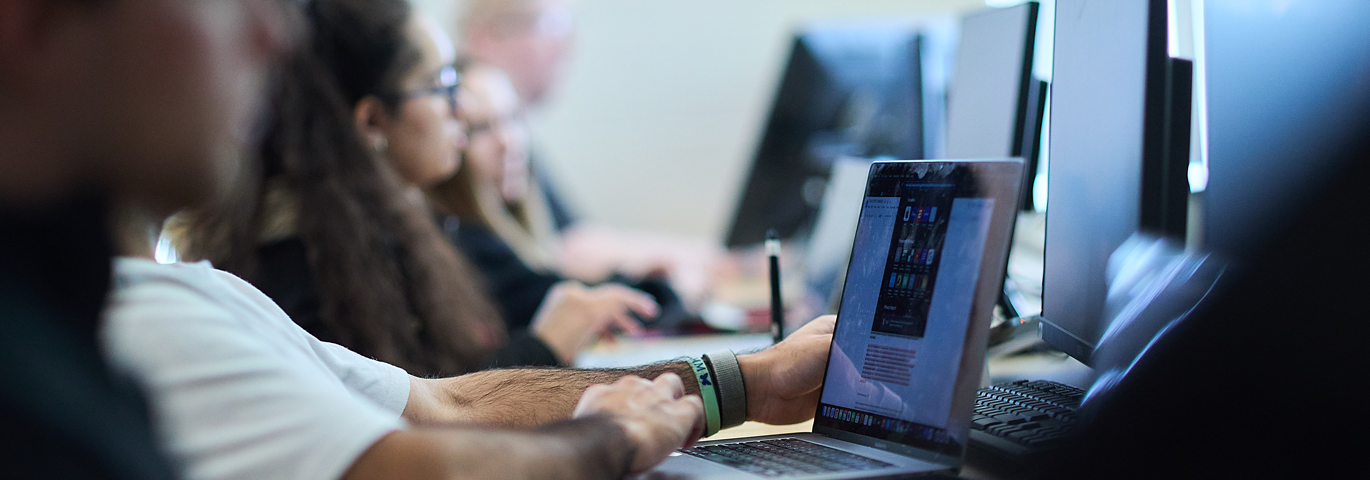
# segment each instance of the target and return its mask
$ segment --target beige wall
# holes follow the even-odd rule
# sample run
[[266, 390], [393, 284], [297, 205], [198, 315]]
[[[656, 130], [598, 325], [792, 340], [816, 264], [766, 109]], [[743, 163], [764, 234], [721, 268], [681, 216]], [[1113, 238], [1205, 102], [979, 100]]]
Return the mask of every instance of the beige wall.
[[[566, 194], [588, 219], [616, 226], [661, 231], [721, 241], [729, 222], [792, 40], [792, 31], [809, 20], [881, 16], [944, 15], [984, 7], [984, 0], [578, 0], [575, 6], [578, 30], [574, 56], [561, 86], [533, 117], [535, 137], [546, 168], [553, 172]], [[460, 8], [452, 1], [414, 0], [424, 9], [448, 17]]]

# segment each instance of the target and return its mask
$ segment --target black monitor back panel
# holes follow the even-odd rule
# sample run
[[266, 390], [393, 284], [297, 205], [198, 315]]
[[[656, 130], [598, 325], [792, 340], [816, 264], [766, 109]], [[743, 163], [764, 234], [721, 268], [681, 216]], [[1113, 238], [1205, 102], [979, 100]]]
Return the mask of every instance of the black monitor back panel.
[[845, 24], [838, 26], [812, 29], [797, 35], [725, 244], [732, 247], [761, 243], [767, 230], [773, 227], [783, 239], [806, 235], [814, 220], [834, 158], [842, 157], [923, 159], [923, 127], [921, 43], [917, 30], [880, 24], [868, 26]]

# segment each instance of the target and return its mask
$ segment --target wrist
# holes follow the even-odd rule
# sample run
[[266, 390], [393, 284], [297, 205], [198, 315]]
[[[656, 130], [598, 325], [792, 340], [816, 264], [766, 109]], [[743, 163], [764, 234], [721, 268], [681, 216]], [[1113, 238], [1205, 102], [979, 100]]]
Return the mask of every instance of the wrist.
[[747, 413], [748, 398], [746, 394], [745, 379], [742, 374], [735, 354], [729, 350], [720, 350], [704, 354], [702, 358], [709, 370], [713, 374], [714, 386], [717, 394], [719, 406], [718, 411], [720, 428], [728, 428], [740, 425], [746, 421]]
[[768, 375], [769, 371], [758, 356], [765, 352], [737, 355], [737, 362], [743, 378], [746, 391], [746, 395], [749, 400], [746, 407], [746, 420], [754, 420], [759, 417], [758, 413], [764, 405], [764, 399], [768, 398], [767, 390], [769, 385]]
[[604, 459], [605, 471], [610, 472], [612, 478], [618, 478], [625, 477], [632, 472], [640, 445], [619, 416], [615, 416], [612, 424], [617, 435], [606, 441], [607, 448], [604, 452]]
[[540, 433], [555, 435], [565, 445], [573, 446], [574, 452], [565, 460], [567, 465], [579, 465], [586, 478], [622, 478], [630, 473], [640, 445], [622, 416], [602, 413], [585, 417], [548, 424], [537, 429]]
[[702, 358], [688, 358], [687, 361], [697, 382], [705, 416], [705, 429], [702, 436], [708, 437], [720, 430], [721, 423], [719, 398], [715, 380], [706, 363]]

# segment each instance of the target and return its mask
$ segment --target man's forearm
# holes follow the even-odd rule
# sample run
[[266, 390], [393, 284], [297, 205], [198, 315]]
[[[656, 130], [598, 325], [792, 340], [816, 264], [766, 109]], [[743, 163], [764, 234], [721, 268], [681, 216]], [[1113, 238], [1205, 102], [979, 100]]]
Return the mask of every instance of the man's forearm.
[[534, 426], [569, 418], [584, 390], [592, 385], [611, 383], [624, 376], [631, 374], [651, 380], [668, 371], [681, 376], [687, 394], [699, 394], [698, 385], [689, 364], [677, 361], [623, 369], [585, 369], [521, 368], [485, 371], [444, 379], [411, 379], [411, 395], [403, 416], [416, 424], [475, 423], [508, 426]]
[[[682, 360], [635, 368], [592, 370], [570, 369], [515, 369], [480, 372], [453, 378], [433, 380], [411, 378], [411, 393], [403, 415], [416, 425], [462, 422], [515, 426], [532, 426], [569, 418], [585, 389], [591, 385], [612, 383], [626, 374], [651, 379], [668, 372], [679, 375], [686, 394], [699, 394], [699, 388], [693, 368]], [[737, 356], [737, 374], [745, 389], [743, 419], [773, 424], [791, 424], [813, 418], [819, 399], [836, 317], [831, 315], [816, 319], [795, 332], [779, 345], [759, 352]], [[719, 403], [720, 411], [727, 411], [734, 403]]]
[[354, 463], [346, 476], [346, 480], [363, 480], [389, 478], [435, 479], [584, 479], [619, 478], [627, 473], [635, 453], [634, 446], [620, 426], [605, 414], [552, 423], [530, 431], [516, 431], [475, 428], [423, 428], [392, 433], [375, 444]]

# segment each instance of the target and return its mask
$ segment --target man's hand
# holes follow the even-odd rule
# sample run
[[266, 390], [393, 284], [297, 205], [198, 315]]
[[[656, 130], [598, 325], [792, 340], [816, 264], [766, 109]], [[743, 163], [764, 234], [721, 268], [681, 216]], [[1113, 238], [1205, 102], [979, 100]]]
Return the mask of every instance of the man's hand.
[[572, 416], [579, 417], [600, 413], [610, 413], [622, 427], [637, 448], [630, 468], [633, 473], [641, 472], [661, 462], [674, 450], [691, 445], [701, 436], [704, 428], [703, 404], [698, 396], [685, 396], [680, 377], [672, 373], [665, 373], [650, 381], [634, 376], [623, 377], [611, 385], [595, 385], [586, 389]]
[[533, 334], [546, 343], [562, 363], [568, 365], [574, 362], [576, 355], [603, 332], [615, 328], [631, 334], [639, 333], [643, 327], [629, 314], [633, 311], [646, 318], [655, 317], [659, 312], [659, 307], [651, 297], [645, 293], [618, 284], [611, 284], [590, 288], [577, 282], [569, 281], [557, 284], [551, 289], [537, 313], [530, 328]]
[[796, 423], [813, 418], [818, 401], [836, 318], [833, 314], [818, 318], [796, 331], [779, 344], [761, 352], [739, 356], [738, 361], [747, 388], [748, 420], [780, 425]]

